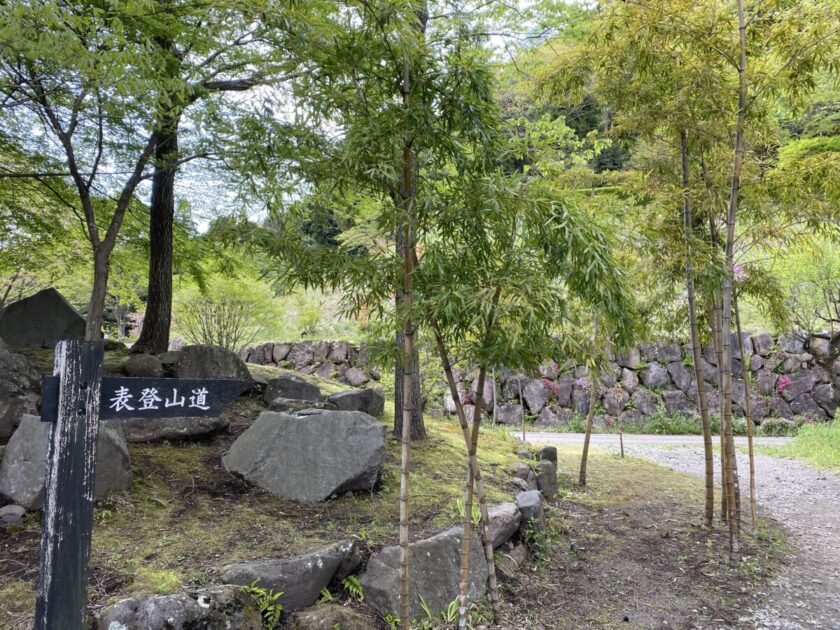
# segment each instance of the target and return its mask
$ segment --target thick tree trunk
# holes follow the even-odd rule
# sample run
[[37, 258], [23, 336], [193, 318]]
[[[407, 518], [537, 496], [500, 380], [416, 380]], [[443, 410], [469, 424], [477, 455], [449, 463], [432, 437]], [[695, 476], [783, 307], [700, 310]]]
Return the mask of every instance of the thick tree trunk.
[[111, 248], [103, 243], [93, 249], [94, 264], [93, 269], [93, 281], [86, 321], [85, 340], [102, 340], [103, 315], [109, 277]]
[[[410, 434], [410, 440], [425, 440], [427, 435], [422, 412], [422, 400], [421, 383], [419, 367], [419, 353], [415, 343], [411, 359], [412, 367], [412, 384], [411, 389], [414, 402]], [[395, 368], [395, 410], [401, 409], [403, 404], [404, 372], [403, 362], [401, 358], [396, 361]], [[395, 437], [400, 438], [402, 434], [403, 419], [401, 413], [395, 413], [393, 433]], [[397, 331], [396, 336], [397, 347], [403, 348], [405, 344], [403, 331]], [[401, 295], [398, 301], [401, 305]], [[399, 304], [398, 309], [403, 308]]]
[[173, 260], [173, 232], [175, 208], [174, 188], [177, 169], [178, 151], [178, 118], [165, 115], [155, 153], [155, 169], [153, 177], [150, 211], [150, 252], [148, 282], [148, 294], [141, 332], [138, 340], [132, 347], [132, 352], [158, 354], [168, 350], [172, 305]]
[[683, 216], [685, 244], [686, 289], [687, 293], [689, 323], [695, 379], [697, 388], [698, 406], [700, 411], [704, 442], [705, 470], [705, 521], [707, 528], [711, 528], [713, 524], [714, 500], [714, 468], [712, 446], [711, 424], [705, 394], [705, 382], [700, 362], [701, 358], [696, 309], [696, 301], [692, 263], [692, 250], [691, 245], [693, 229], [692, 204], [689, 186], [690, 178], [687, 137], [685, 131], [681, 131], [680, 138], [682, 180], [684, 198], [683, 209]]

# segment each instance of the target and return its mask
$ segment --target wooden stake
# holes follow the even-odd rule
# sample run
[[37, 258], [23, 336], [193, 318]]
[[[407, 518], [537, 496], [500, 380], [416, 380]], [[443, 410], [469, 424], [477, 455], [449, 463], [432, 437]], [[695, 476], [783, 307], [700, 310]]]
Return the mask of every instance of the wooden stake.
[[35, 629], [40, 630], [81, 630], [84, 625], [87, 589], [87, 568], [91, 544], [94, 486], [103, 354], [103, 343], [99, 341], [60, 341], [55, 348], [55, 374], [60, 378], [57, 420], [53, 426], [49, 445], [41, 541], [40, 568], [37, 589]]

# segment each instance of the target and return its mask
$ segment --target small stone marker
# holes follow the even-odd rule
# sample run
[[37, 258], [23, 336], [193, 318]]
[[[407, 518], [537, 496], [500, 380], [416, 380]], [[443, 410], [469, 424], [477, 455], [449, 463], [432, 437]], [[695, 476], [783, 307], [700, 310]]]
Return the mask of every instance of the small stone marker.
[[35, 623], [36, 630], [79, 630], [83, 629], [87, 592], [87, 574], [93, 523], [93, 490], [99, 420], [129, 418], [205, 417], [219, 415], [226, 404], [245, 389], [247, 382], [236, 380], [139, 378], [102, 378], [103, 345], [101, 341], [65, 341], [56, 343], [54, 376], [44, 380], [41, 414], [41, 421], [53, 423], [48, 454]]

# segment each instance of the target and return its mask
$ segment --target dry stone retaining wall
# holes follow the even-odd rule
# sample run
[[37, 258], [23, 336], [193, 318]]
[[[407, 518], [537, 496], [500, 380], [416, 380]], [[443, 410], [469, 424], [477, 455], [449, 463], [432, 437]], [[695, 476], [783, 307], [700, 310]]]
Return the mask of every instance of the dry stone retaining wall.
[[[766, 417], [792, 418], [799, 416], [821, 421], [831, 418], [840, 404], [840, 358], [824, 339], [814, 337], [807, 339], [793, 335], [775, 338], [769, 333], [745, 334], [742, 341], [752, 384], [751, 398], [754, 420], [759, 423]], [[599, 376], [596, 423], [602, 426], [637, 422], [662, 411], [686, 415], [697, 414], [697, 389], [689, 344], [674, 341], [637, 345], [625, 354], [613, 356]], [[533, 417], [538, 426], [561, 426], [569, 423], [575, 413], [583, 415], [588, 411], [591, 389], [586, 369], [580, 366], [566, 366], [559, 360], [540, 367], [539, 374], [525, 375], [502, 369], [497, 371], [495, 383], [488, 378], [484, 400], [495, 401], [497, 423], [518, 424], [524, 415]], [[242, 358], [251, 363], [276, 365], [338, 379], [357, 387], [379, 378], [379, 372], [368, 365], [365, 351], [345, 342], [304, 341], [296, 343], [269, 343], [241, 351]], [[702, 349], [701, 365], [710, 411], [717, 412], [720, 400], [717, 384], [717, 358], [713, 347], [709, 344]], [[743, 417], [745, 408], [744, 367], [739, 357], [733, 357], [733, 412]], [[474, 374], [456, 374], [467, 403], [475, 396]], [[428, 406], [454, 414], [454, 405], [450, 396], [428, 402]], [[733, 354], [737, 355], [738, 337], [732, 333]]]

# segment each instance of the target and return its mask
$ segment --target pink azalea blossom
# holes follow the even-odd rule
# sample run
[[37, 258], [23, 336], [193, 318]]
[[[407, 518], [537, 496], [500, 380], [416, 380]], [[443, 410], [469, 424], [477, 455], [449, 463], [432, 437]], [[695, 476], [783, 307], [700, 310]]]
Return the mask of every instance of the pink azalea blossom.
[[776, 393], [780, 394], [791, 384], [791, 380], [788, 376], [784, 375], [778, 378], [776, 386]]
[[577, 379], [575, 382], [575, 386], [582, 390], [586, 390], [587, 389], [589, 385], [587, 379], [582, 377], [582, 378]]

